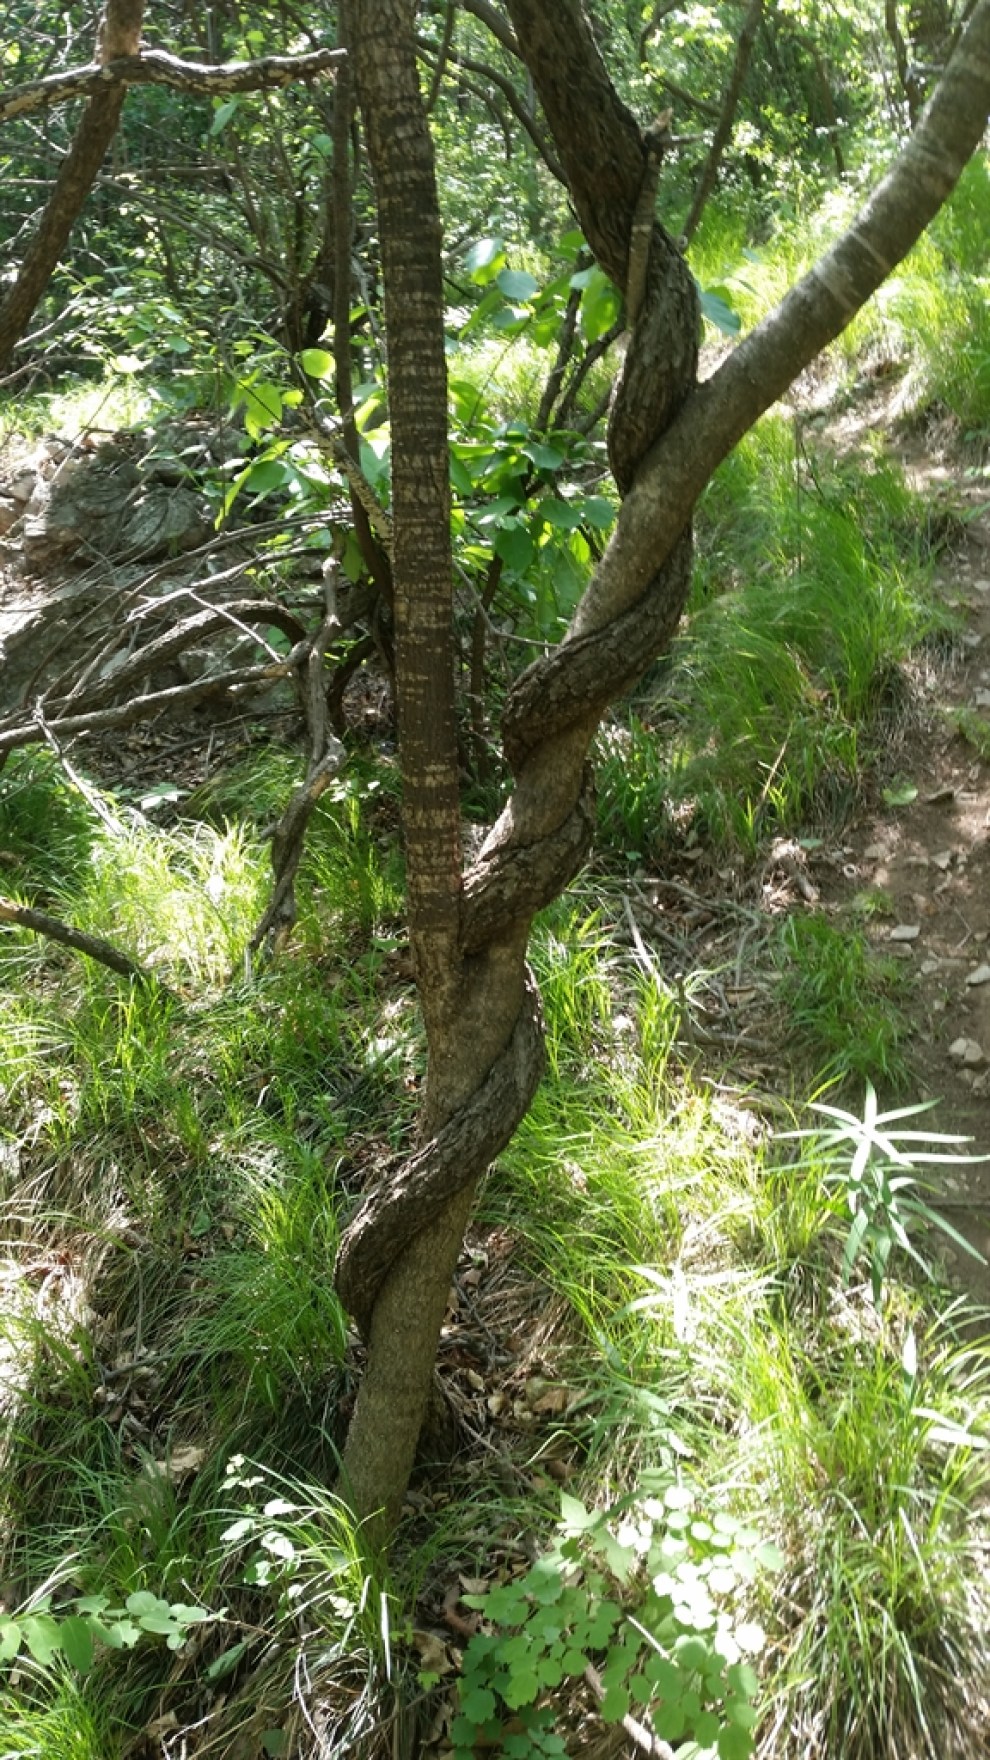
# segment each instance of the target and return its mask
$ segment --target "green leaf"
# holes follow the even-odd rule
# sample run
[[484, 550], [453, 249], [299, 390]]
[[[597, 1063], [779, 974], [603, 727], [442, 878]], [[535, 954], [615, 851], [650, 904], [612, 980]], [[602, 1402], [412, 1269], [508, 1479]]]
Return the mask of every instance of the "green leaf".
[[484, 285], [493, 279], [505, 259], [502, 241], [496, 237], [487, 237], [476, 242], [466, 254], [465, 263], [470, 278], [478, 285]]
[[596, 1513], [590, 1512], [581, 1500], [564, 1492], [560, 1493], [561, 1526], [571, 1532], [583, 1532], [595, 1526], [599, 1519]]
[[507, 299], [514, 301], [528, 300], [539, 291], [539, 282], [528, 272], [503, 269], [495, 277], [498, 286]]
[[247, 1640], [243, 1640], [236, 1643], [220, 1654], [205, 1670], [204, 1677], [208, 1682], [215, 1682], [224, 1678], [233, 1672], [248, 1648]]
[[626, 1688], [617, 1684], [612, 1684], [606, 1690], [600, 1704], [599, 1710], [603, 1721], [607, 1723], [618, 1722], [629, 1713], [630, 1695]]
[[580, 504], [583, 522], [598, 530], [605, 530], [611, 528], [616, 516], [616, 509], [609, 500], [601, 496], [587, 496]]
[[598, 267], [594, 266], [589, 271], [580, 273], [572, 279], [572, 285], [584, 286], [580, 317], [582, 334], [588, 343], [596, 342], [617, 320], [621, 303], [618, 291], [610, 280]]
[[316, 347], [311, 347], [301, 351], [298, 358], [303, 371], [312, 378], [321, 379], [328, 377], [332, 373], [334, 366], [334, 357], [328, 350]]
[[538, 505], [537, 512], [547, 524], [560, 530], [571, 531], [576, 530], [582, 523], [582, 509], [580, 503], [571, 503], [556, 499], [546, 498]]
[[674, 1656], [678, 1667], [686, 1672], [692, 1672], [704, 1669], [711, 1661], [711, 1652], [704, 1640], [696, 1636], [685, 1636], [678, 1639], [674, 1647]]
[[588, 1665], [589, 1658], [581, 1651], [570, 1647], [565, 1651], [561, 1661], [563, 1672], [570, 1677], [577, 1678], [583, 1675]]
[[87, 1674], [92, 1667], [94, 1655], [94, 1634], [92, 1621], [82, 1615], [70, 1615], [61, 1622], [60, 1634], [62, 1650], [69, 1664], [81, 1674]]
[[533, 1702], [539, 1694], [540, 1686], [538, 1675], [533, 1667], [523, 1667], [513, 1671], [503, 1693], [506, 1704], [513, 1709]]
[[653, 1715], [653, 1722], [656, 1733], [668, 1742], [677, 1741], [684, 1733], [686, 1726], [686, 1717], [680, 1702], [667, 1702], [660, 1706]]
[[496, 1714], [496, 1701], [494, 1693], [484, 1687], [474, 1687], [466, 1691], [461, 1689], [461, 1711], [476, 1726], [482, 1725]]
[[240, 103], [240, 97], [233, 97], [219, 104], [214, 115], [209, 132], [210, 137], [214, 138], [220, 134], [237, 110]]
[[0, 1619], [0, 1663], [10, 1662], [18, 1654], [22, 1640], [22, 1632], [20, 1626], [12, 1620], [6, 1619]]
[[695, 1721], [691, 1732], [694, 1740], [702, 1747], [710, 1747], [716, 1743], [720, 1729], [720, 1721], [717, 1715], [710, 1711], [704, 1711]]
[[737, 1725], [729, 1724], [719, 1732], [717, 1743], [719, 1760], [748, 1760], [753, 1751], [754, 1743], [752, 1736]]
[[35, 1661], [42, 1667], [49, 1666], [61, 1647], [61, 1636], [59, 1624], [53, 1617], [47, 1614], [25, 1615], [21, 1621], [23, 1640]]
[[136, 1618], [152, 1614], [166, 1615], [170, 1616], [169, 1604], [149, 1591], [133, 1591], [126, 1599], [125, 1605], [128, 1612]]
[[703, 316], [721, 332], [731, 336], [738, 334], [741, 328], [741, 320], [739, 314], [732, 307], [726, 289], [699, 289], [700, 306]]
[[899, 807], [909, 805], [916, 800], [918, 793], [918, 787], [906, 779], [900, 779], [882, 791], [882, 797], [886, 805], [892, 807]]
[[541, 470], [556, 471], [566, 462], [566, 453], [557, 448], [538, 441], [529, 441], [520, 445], [519, 451]]
[[275, 1727], [264, 1730], [261, 1736], [261, 1745], [266, 1755], [272, 1756], [274, 1760], [286, 1752], [288, 1745], [288, 1733], [283, 1729]]

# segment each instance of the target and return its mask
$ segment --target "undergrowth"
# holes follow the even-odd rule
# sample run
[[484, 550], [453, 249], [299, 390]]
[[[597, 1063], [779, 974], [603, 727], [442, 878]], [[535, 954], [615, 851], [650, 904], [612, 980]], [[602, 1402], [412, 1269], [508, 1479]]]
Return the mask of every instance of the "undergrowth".
[[[833, 824], [883, 775], [911, 706], [910, 659], [942, 625], [928, 585], [936, 529], [895, 470], [873, 454], [837, 462], [798, 423], [765, 421], [718, 473], [701, 508], [695, 593], [674, 653], [601, 740], [600, 827], [610, 866], [543, 915], [531, 948], [547, 1016], [548, 1080], [487, 1183], [459, 1270], [440, 1358], [468, 1440], [461, 1459], [423, 1463], [388, 1567], [332, 1492], [357, 1374], [356, 1346], [330, 1280], [339, 1226], [385, 1151], [409, 1140], [424, 1053], [404, 952], [396, 770], [385, 758], [358, 758], [313, 814], [292, 942], [270, 965], [245, 956], [270, 881], [266, 835], [302, 774], [297, 753], [268, 747], [184, 798], [164, 830], [109, 796], [100, 816], [47, 753], [13, 754], [0, 776], [0, 842], [6, 890], [115, 942], [159, 980], [146, 989], [7, 924], [0, 935], [0, 1753], [42, 1760], [130, 1760], [141, 1753], [365, 1757], [484, 1740], [493, 1754], [588, 1752], [606, 1720], [647, 1708], [691, 1760], [892, 1760], [979, 1755], [985, 1746], [990, 1355], [985, 1322], [892, 1241], [878, 1280], [849, 1256], [848, 1181], [827, 1144], [790, 1145], [802, 1094], [836, 1082], [854, 1106], [867, 1085], [906, 1082], [906, 989], [860, 928], [826, 914], [750, 913], [722, 970], [688, 971], [670, 936], [639, 926], [649, 958], [637, 957], [613, 882], [703, 845], [738, 868], [778, 832], [801, 838]], [[980, 252], [986, 174], [977, 166], [855, 344], [909, 346], [918, 382], [976, 428], [985, 422]], [[733, 977], [760, 994], [757, 1036], [787, 1048], [793, 1091], [783, 1102], [750, 1088], [696, 1031], [694, 999]], [[805, 248], [796, 232], [728, 281], [749, 319]], [[134, 1644], [79, 1635], [98, 1599], [106, 1631], [134, 1616]], [[754, 1535], [780, 1570], [749, 1572]]]

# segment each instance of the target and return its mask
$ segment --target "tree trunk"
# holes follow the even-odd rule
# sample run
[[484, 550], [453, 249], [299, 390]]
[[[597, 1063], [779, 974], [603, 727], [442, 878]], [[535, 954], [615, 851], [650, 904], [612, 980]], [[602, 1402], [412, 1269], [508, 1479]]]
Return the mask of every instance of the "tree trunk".
[[[4, 371], [63, 253], [80, 210], [98, 174], [117, 129], [127, 88], [116, 82], [93, 95], [84, 112], [18, 276], [0, 307], [0, 374]], [[145, 0], [108, 0], [100, 32], [100, 59], [103, 63], [138, 52]]]
[[[940, 206], [981, 137], [990, 98], [990, 0], [980, 0], [945, 80], [905, 150], [849, 232], [707, 382], [696, 383], [698, 314], [695, 287], [681, 255], [660, 225], [652, 229], [644, 287], [610, 417], [610, 456], [623, 498], [615, 533], [558, 651], [525, 670], [509, 694], [502, 743], [515, 781], [511, 798], [472, 868], [460, 880], [454, 736], [439, 234], [428, 132], [415, 74], [411, 0], [365, 0], [357, 79], [379, 194], [392, 412], [396, 622], [410, 924], [431, 1057], [419, 1151], [389, 1168], [344, 1232], [337, 1270], [337, 1289], [369, 1342], [368, 1367], [344, 1454], [344, 1479], [358, 1514], [395, 1519], [414, 1456], [450, 1279], [477, 1180], [511, 1136], [530, 1103], [540, 1071], [540, 1013], [524, 961], [532, 916], [567, 885], [586, 854], [594, 816], [586, 753], [602, 713], [666, 648], [679, 620], [690, 581], [690, 518], [694, 503], [719, 461], [880, 284]], [[609, 81], [580, 0], [507, 0], [506, 8], [553, 134], [583, 231], [603, 268], [625, 289], [643, 186], [656, 155]]]
[[720, 165], [731, 136], [737, 109], [756, 37], [763, 16], [764, 0], [751, 0], [740, 31], [732, 69], [724, 94], [713, 138], [683, 227], [682, 238], [685, 245], [693, 238], [709, 196], [714, 188]]

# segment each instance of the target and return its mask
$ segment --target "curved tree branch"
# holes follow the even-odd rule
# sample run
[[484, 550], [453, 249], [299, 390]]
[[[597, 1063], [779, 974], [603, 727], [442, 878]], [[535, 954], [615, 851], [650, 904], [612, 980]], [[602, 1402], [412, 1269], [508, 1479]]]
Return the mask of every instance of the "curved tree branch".
[[190, 62], [160, 50], [147, 49], [140, 53], [135, 49], [117, 53], [113, 59], [48, 76], [0, 94], [0, 123], [82, 97], [129, 85], [161, 85], [192, 94], [215, 95], [282, 88], [330, 71], [342, 58], [343, 50], [324, 49], [292, 56], [267, 56], [250, 61], [210, 64]]

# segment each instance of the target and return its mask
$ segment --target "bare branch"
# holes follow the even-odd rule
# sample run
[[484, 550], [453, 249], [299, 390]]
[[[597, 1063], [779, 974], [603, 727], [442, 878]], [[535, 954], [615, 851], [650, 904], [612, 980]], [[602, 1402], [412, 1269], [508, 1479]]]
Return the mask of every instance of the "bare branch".
[[331, 70], [344, 56], [341, 50], [322, 49], [297, 56], [266, 56], [253, 61], [212, 64], [191, 63], [164, 51], [150, 49], [137, 54], [119, 56], [105, 64], [95, 63], [46, 77], [0, 93], [0, 122], [118, 86], [145, 84], [169, 86], [181, 91], [211, 95], [283, 88], [289, 84], [314, 78]]
[[113, 970], [122, 976], [135, 981], [145, 987], [152, 987], [156, 982], [153, 976], [105, 940], [70, 926], [44, 912], [17, 903], [9, 898], [0, 896], [0, 922], [8, 922], [82, 953]]
[[519, 57], [519, 45], [514, 32], [508, 21], [489, 0], [462, 0], [464, 10], [484, 22], [492, 33], [507, 51], [514, 56]]
[[[141, 696], [126, 704], [82, 714], [52, 718], [50, 728], [60, 737], [127, 727], [142, 719], [177, 708], [225, 691], [257, 686], [288, 677], [307, 659], [308, 644], [300, 644], [281, 662], [229, 670], [179, 686]], [[37, 719], [14, 727], [0, 730], [0, 754], [39, 742], [45, 736]]]

